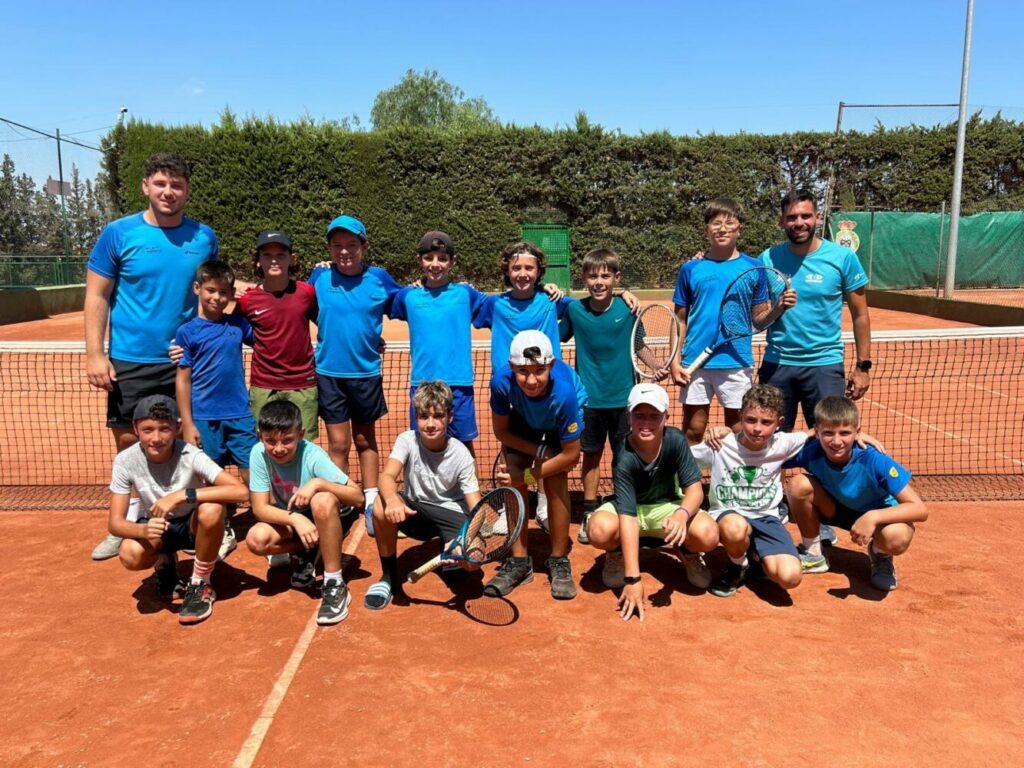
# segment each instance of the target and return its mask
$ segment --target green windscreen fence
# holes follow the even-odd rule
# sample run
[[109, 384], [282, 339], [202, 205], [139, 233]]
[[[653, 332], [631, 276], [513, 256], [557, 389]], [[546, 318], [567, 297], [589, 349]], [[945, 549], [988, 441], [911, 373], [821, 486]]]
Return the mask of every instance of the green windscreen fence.
[[570, 267], [571, 255], [571, 231], [569, 227], [561, 225], [523, 223], [521, 227], [521, 240], [534, 244], [544, 251], [548, 264], [543, 281], [557, 284], [561, 289], [568, 291], [571, 286], [571, 271]]
[[[869, 274], [871, 288], [900, 289], [934, 287], [944, 282], [946, 271], [946, 246], [948, 242], [950, 216], [937, 213], [865, 212], [836, 211], [829, 219], [831, 240], [855, 249], [865, 271]], [[960, 288], [1014, 288], [1024, 286], [1024, 212], [1013, 211], [974, 214], [960, 218], [955, 287]]]

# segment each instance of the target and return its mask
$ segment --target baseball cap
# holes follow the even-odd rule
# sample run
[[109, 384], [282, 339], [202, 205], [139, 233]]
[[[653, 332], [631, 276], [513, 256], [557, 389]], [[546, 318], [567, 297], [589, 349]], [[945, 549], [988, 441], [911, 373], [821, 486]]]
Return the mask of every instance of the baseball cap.
[[258, 251], [261, 247], [271, 244], [278, 244], [284, 246], [290, 253], [292, 250], [292, 242], [289, 236], [285, 232], [278, 230], [264, 230], [258, 234], [256, 242], [256, 250]]
[[342, 229], [356, 235], [363, 241], [367, 241], [367, 234], [365, 225], [357, 218], [347, 215], [340, 215], [331, 221], [327, 228], [326, 233], [329, 238], [334, 229]]
[[418, 254], [425, 254], [434, 251], [441, 251], [445, 252], [450, 256], [455, 256], [455, 251], [453, 241], [449, 235], [440, 231], [429, 231], [422, 236], [418, 250]]
[[138, 402], [133, 412], [133, 421], [149, 418], [150, 410], [155, 406], [160, 406], [166, 409], [170, 414], [172, 420], [176, 421], [180, 421], [180, 414], [175, 400], [165, 395], [157, 395], [147, 396]]
[[631, 390], [628, 397], [628, 409], [631, 413], [639, 404], [647, 404], [653, 407], [661, 413], [667, 412], [669, 405], [669, 401], [667, 393], [661, 386], [651, 383], [641, 383], [634, 386]]
[[[512, 340], [509, 360], [511, 364], [516, 365], [548, 364], [554, 360], [553, 349], [550, 339], [542, 332], [533, 330], [519, 332]], [[538, 349], [539, 354], [528, 358], [525, 353], [532, 348]]]

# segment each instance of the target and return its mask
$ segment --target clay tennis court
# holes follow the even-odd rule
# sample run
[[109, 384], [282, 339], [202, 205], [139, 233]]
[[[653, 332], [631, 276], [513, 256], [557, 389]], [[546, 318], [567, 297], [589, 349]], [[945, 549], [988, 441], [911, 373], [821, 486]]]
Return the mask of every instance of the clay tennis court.
[[[0, 551], [6, 564], [0, 586], [5, 621], [0, 657], [3, 684], [0, 759], [2, 765], [424, 765], [640, 765], [1020, 765], [1024, 630], [1015, 559], [1010, 554], [1024, 534], [1024, 501], [992, 503], [937, 502], [908, 555], [897, 562], [901, 588], [885, 596], [867, 583], [867, 555], [843, 533], [830, 554], [832, 572], [808, 577], [790, 596], [767, 582], [752, 582], [729, 600], [692, 590], [675, 559], [656, 549], [643, 552], [644, 582], [650, 602], [645, 623], [623, 623], [613, 612], [615, 596], [600, 583], [602, 560], [591, 547], [574, 546], [571, 556], [581, 595], [569, 604], [551, 601], [542, 565], [548, 542], [536, 529], [530, 536], [537, 578], [502, 601], [482, 598], [480, 576], [430, 577], [407, 589], [409, 600], [379, 613], [362, 610], [362, 597], [380, 572], [375, 547], [358, 523], [345, 541], [346, 575], [354, 594], [350, 618], [335, 627], [315, 627], [316, 597], [288, 588], [288, 569], [267, 570], [266, 561], [240, 548], [214, 572], [218, 600], [211, 620], [191, 629], [178, 626], [173, 609], [157, 598], [154, 577], [87, 559], [105, 524], [102, 511], [62, 510], [4, 512]], [[63, 440], [47, 454], [33, 454], [31, 430], [17, 446], [5, 440], [2, 462], [22, 475], [56, 465], [64, 472], [110, 460], [81, 447], [78, 429], [103, 433], [99, 422], [78, 426], [72, 416], [36, 413], [28, 423]], [[887, 403], [921, 444], [940, 440], [942, 453], [999, 437], [931, 421], [925, 400], [963, 395], [944, 382], [936, 394]], [[41, 375], [37, 400], [89, 405], [103, 396], [82, 390], [81, 373]], [[81, 319], [61, 317], [27, 329], [0, 328], [0, 341], [24, 331], [33, 340], [66, 322], [64, 339], [81, 339]], [[933, 319], [872, 310], [874, 330], [935, 327]], [[400, 543], [401, 567], [408, 570], [436, 552], [436, 544]], [[990, 395], [995, 403], [1017, 402], [1023, 393], [1010, 389]], [[252, 518], [245, 512], [233, 521], [241, 538]], [[721, 549], [709, 558], [713, 572], [725, 566]], [[1013, 444], [1000, 450], [1016, 461], [1022, 448]], [[404, 409], [404, 399], [393, 399], [392, 412]], [[384, 452], [394, 435], [380, 435]]]

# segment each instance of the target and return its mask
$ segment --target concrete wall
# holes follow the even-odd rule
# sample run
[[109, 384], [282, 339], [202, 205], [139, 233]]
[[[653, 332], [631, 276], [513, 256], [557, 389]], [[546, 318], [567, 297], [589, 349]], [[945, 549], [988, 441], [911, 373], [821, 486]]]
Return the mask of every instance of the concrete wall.
[[16, 288], [0, 290], [0, 324], [10, 324], [47, 318], [52, 315], [83, 310], [84, 304], [85, 284], [78, 285], [32, 288]]
[[1013, 326], [1024, 325], [1024, 307], [1016, 307], [957, 300], [949, 300], [932, 296], [922, 296], [890, 291], [867, 289], [868, 307], [922, 314], [954, 321], [964, 322], [987, 326]]

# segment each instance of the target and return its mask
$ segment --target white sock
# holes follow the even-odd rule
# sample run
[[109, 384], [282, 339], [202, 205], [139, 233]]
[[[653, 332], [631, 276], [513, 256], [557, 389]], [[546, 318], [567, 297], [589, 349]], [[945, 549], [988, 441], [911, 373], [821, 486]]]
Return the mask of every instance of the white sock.
[[130, 499], [128, 510], [126, 514], [126, 521], [131, 522], [138, 522], [140, 499], [136, 497]]
[[821, 540], [820, 535], [813, 537], [802, 537], [802, 545], [807, 552], [814, 555], [819, 556], [822, 554], [821, 549]]
[[333, 572], [327, 572], [325, 569], [323, 576], [323, 582], [325, 586], [331, 579], [334, 579], [341, 583], [344, 583], [341, 570]]
[[536, 516], [538, 520], [546, 520], [548, 517], [548, 509], [547, 498], [543, 491], [544, 490], [538, 490]]
[[745, 553], [742, 557], [738, 558], [729, 555], [729, 559], [732, 564], [742, 567], [748, 565], [748, 559]]
[[378, 487], [373, 487], [364, 489], [365, 503], [365, 507], [368, 509], [372, 509], [374, 502], [378, 495]]

